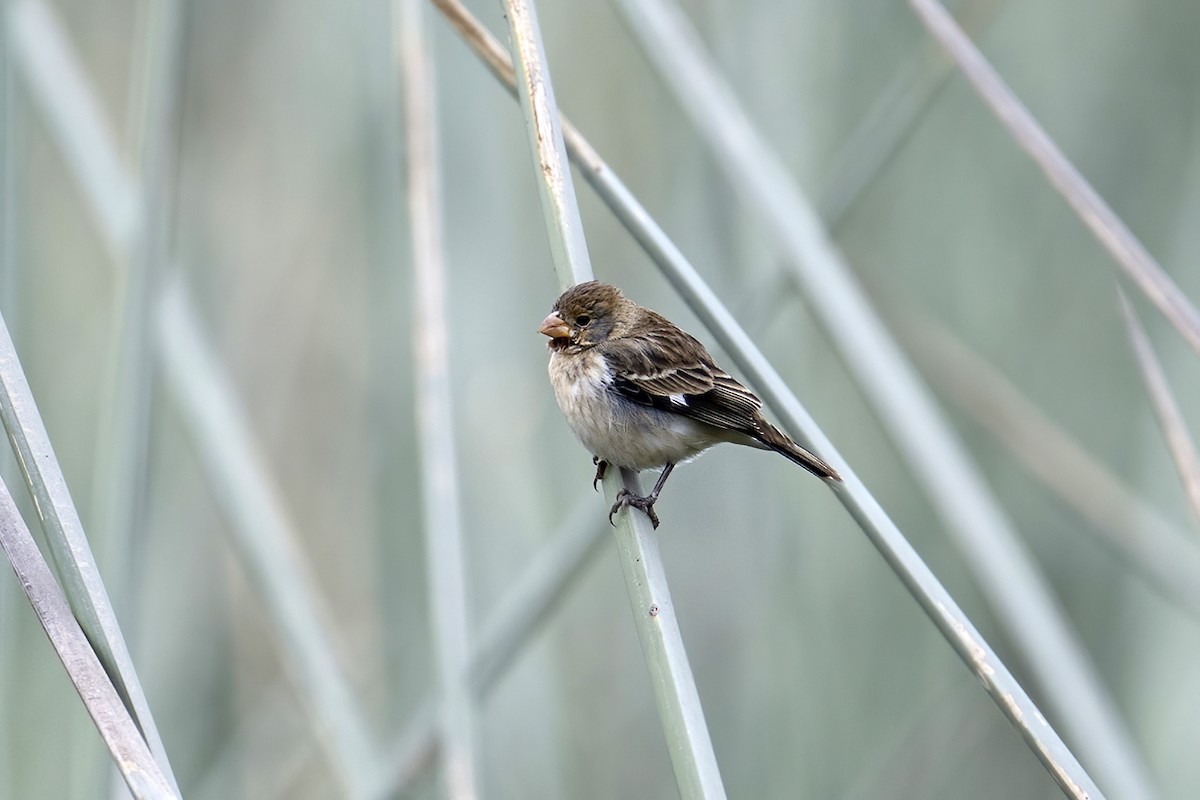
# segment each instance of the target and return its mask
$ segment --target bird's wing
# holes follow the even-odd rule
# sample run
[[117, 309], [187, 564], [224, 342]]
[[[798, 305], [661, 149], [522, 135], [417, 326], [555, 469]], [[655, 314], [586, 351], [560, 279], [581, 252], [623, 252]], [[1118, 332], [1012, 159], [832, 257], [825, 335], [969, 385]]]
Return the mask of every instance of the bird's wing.
[[719, 428], [755, 435], [759, 432], [761, 401], [734, 378], [719, 368], [701, 343], [669, 322], [662, 320], [662, 324], [647, 326], [635, 334], [611, 340], [603, 345], [603, 354], [612, 373], [612, 390], [627, 400], [698, 420]]

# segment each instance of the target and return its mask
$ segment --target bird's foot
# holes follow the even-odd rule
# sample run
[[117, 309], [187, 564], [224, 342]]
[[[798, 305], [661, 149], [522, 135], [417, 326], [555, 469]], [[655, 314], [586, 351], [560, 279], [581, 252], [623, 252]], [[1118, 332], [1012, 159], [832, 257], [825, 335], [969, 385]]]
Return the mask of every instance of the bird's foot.
[[593, 456], [593, 464], [597, 467], [593, 482], [593, 488], [598, 491], [598, 485], [604, 478], [608, 466], [608, 462], [602, 460], [597, 456]]
[[610, 510], [609, 517], [610, 524], [614, 524], [612, 517], [624, 506], [635, 507], [642, 510], [649, 518], [655, 530], [659, 525], [659, 519], [655, 512], [653, 507], [657, 498], [653, 496], [638, 496], [626, 489], [622, 489], [617, 495], [614, 503]]

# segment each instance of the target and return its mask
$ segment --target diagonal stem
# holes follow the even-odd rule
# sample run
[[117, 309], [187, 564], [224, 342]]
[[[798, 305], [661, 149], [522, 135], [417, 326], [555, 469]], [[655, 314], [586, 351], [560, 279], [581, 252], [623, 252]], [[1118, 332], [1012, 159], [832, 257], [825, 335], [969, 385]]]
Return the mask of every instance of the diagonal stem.
[[1200, 352], [1200, 313], [1162, 267], [1065, 155], [940, 3], [935, 0], [910, 0], [910, 4], [921, 22], [955, 60], [965, 77], [1021, 147], [1032, 159], [1128, 277], [1172, 324], [1194, 349]]
[[791, 274], [887, 432], [934, 506], [994, 613], [1030, 667], [1050, 706], [1090, 761], [1121, 797], [1148, 798], [1155, 795], [1145, 766], [1126, 725], [1047, 580], [959, 437], [871, 304], [813, 207], [779, 156], [756, 129], [729, 84], [717, 70], [698, 35], [678, 6], [668, 0], [615, 0], [625, 20], [665, 83], [672, 91], [736, 191], [783, 247]]
[[26, 526], [6, 485], [0, 479], [0, 543], [44, 630], [132, 794], [139, 800], [163, 800], [179, 797], [147, 746], [142, 734], [102, 665]]
[[1195, 518], [1200, 522], [1200, 459], [1182, 412], [1174, 396], [1162, 365], [1144, 328], [1123, 291], [1118, 287], [1117, 294], [1127, 333], [1158, 423], [1162, 431]]
[[372, 779], [373, 749], [351, 688], [335, 657], [336, 651], [311, 568], [299, 546], [296, 530], [262, 460], [228, 375], [221, 368], [204, 335], [180, 276], [168, 281], [157, 313], [157, 343], [165, 380], [204, 465], [215, 495], [230, 523], [230, 543], [250, 583], [260, 597], [271, 622], [271, 632], [278, 638], [283, 664], [349, 796], [363, 797]]
[[1119, 560], [1163, 596], [1200, 622], [1200, 545], [1167, 520], [1035, 406], [1019, 389], [954, 335], [929, 320], [906, 317], [896, 326], [907, 347], [936, 385], [1004, 447], [1033, 475], [1085, 519]]
[[[1103, 796], [1052, 728], [1038, 721], [1043, 719], [1037, 708], [914, 551], [890, 519], [841, 458], [792, 393], [684, 256], [580, 133], [564, 120], [563, 129], [570, 157], [588, 181], [659, 266], [784, 423], [787, 432], [834, 465], [846, 480], [835, 492], [960, 657], [979, 676], [989, 694], [1018, 730], [1064, 791], [1074, 797]], [[512, 68], [494, 37], [455, 0], [432, 0], [508, 91], [516, 93]]]

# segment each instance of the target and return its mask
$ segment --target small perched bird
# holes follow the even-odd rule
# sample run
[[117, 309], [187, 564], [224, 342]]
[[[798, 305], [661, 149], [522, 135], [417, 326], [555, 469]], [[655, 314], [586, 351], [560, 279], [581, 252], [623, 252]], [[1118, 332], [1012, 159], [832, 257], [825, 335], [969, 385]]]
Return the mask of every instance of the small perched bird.
[[645, 510], [656, 529], [659, 521], [653, 507], [675, 465], [690, 459], [718, 443], [729, 442], [777, 452], [821, 478], [841, 481], [835, 469], [791, 440], [763, 417], [761, 400], [722, 369], [699, 341], [658, 314], [627, 299], [617, 287], [591, 280], [568, 289], [557, 300], [538, 331], [549, 337], [549, 374], [558, 404], [576, 437], [592, 452], [597, 469], [593, 484], [602, 479], [608, 465], [635, 470], [662, 467], [662, 471], [650, 495], [638, 496], [622, 488], [609, 513], [609, 520], [624, 505]]

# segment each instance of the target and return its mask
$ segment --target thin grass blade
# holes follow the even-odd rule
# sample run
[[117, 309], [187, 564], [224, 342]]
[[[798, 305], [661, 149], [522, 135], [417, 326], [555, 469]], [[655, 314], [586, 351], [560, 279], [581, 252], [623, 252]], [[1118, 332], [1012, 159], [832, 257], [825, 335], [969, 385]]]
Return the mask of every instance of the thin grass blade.
[[[8, 16], [0, 5], [0, 314], [17, 326], [17, 297], [19, 282], [15, 243], [17, 232], [14, 216], [16, 191], [15, 167], [19, 150], [15, 136], [15, 86], [8, 33]], [[19, 597], [14, 580], [7, 571], [0, 571], [0, 796], [16, 795], [13, 736], [10, 722], [14, 717], [10, 704], [17, 690], [10, 677], [14, 674], [19, 652], [15, 622]], [[14, 480], [18, 473], [15, 456], [10, 449], [0, 447], [0, 478]]]
[[920, 21], [950, 54], [972, 86], [1022, 148], [1027, 153], [1132, 281], [1172, 324], [1192, 347], [1200, 353], [1200, 313], [1156, 260], [1068, 159], [941, 4], [935, 0], [909, 0]]
[[158, 800], [179, 797], [155, 759], [78, 622], [24, 522], [6, 485], [0, 480], [0, 543], [41, 624], [134, 797]]
[[374, 754], [351, 688], [335, 657], [336, 652], [312, 573], [298, 544], [298, 537], [259, 453], [229, 377], [222, 370], [203, 333], [180, 277], [168, 282], [157, 313], [157, 340], [166, 381], [213, 486], [214, 496], [229, 519], [230, 542], [251, 586], [261, 598], [283, 655], [283, 665], [319, 737], [350, 797], [364, 797], [373, 780]]
[[888, 433], [933, 504], [994, 612], [1028, 663], [1047, 701], [1094, 767], [1122, 798], [1150, 798], [1156, 794], [1128, 729], [1047, 582], [964, 446], [858, 285], [811, 203], [804, 197], [783, 162], [753, 126], [734, 93], [706, 53], [699, 36], [677, 5], [661, 0], [615, 0], [623, 18], [655, 68], [691, 118], [695, 128], [738, 193], [783, 246], [792, 275]]
[[150, 476], [151, 427], [154, 402], [155, 359], [150, 333], [151, 301], [157, 293], [157, 279], [168, 258], [173, 205], [172, 192], [184, 52], [184, 19], [179, 0], [163, 0], [147, 6], [142, 69], [135, 72], [146, 85], [137, 126], [140, 143], [140, 220], [127, 262], [117, 265], [117, 298], [107, 379], [100, 408], [92, 487], [92, 532], [113, 593], [113, 601], [125, 620], [132, 649], [138, 649], [142, 589], [146, 581], [147, 504]]
[[[641, 511], [627, 508], [617, 515], [616, 530], [618, 549], [641, 646], [647, 663], [680, 794], [684, 798], [724, 798], [725, 792], [679, 629], [665, 574], [648, 517]], [[505, 0], [514, 63], [518, 63], [521, 83], [517, 95], [524, 113], [535, 165], [539, 166], [539, 187], [555, 266], [562, 288], [591, 278], [592, 273], [548, 69], [532, 0]], [[634, 472], [610, 470], [604, 481], [606, 499], [613, 503], [621, 487], [639, 495], [643, 494]]]
[[178, 110], [182, 79], [183, 37], [183, 13], [178, 0], [166, 0], [148, 5], [147, 41], [140, 76], [147, 85], [142, 118], [141, 182], [138, 235], [129, 250], [129, 260], [117, 266], [118, 300], [108, 385], [103, 393], [92, 494], [93, 528], [111, 585], [122, 588], [113, 598], [121, 609], [137, 608], [137, 589], [142, 571], [133, 567], [146, 533], [144, 515], [149, 476], [149, 459], [154, 377], [154, 353], [151, 334], [151, 299], [157, 295], [159, 273], [168, 260], [172, 203], [174, 153], [178, 131]]
[[[656, 538], [649, 522], [639, 516], [630, 524], [616, 524], [617, 547], [642, 649], [648, 664], [681, 797], [714, 799], [727, 797], [725, 791], [678, 624], [678, 616], [671, 596]], [[625, 488], [636, 495], [643, 494], [633, 473], [621, 469], [620, 476]], [[606, 496], [614, 500], [616, 493], [611, 487], [612, 478], [606, 477]], [[623, 516], [633, 517], [628, 508]]]
[[423, 0], [401, 0], [396, 11], [396, 31], [405, 101], [409, 216], [413, 248], [415, 316], [413, 343], [415, 347], [417, 419], [430, 610], [440, 708], [442, 773], [446, 795], [455, 800], [469, 800], [478, 796], [476, 757], [476, 714], [469, 679], [470, 636], [468, 615], [466, 566], [459, 510], [459, 497], [449, 369], [446, 285], [442, 214], [442, 190], [433, 62], [424, 17]]
[[560, 532], [542, 549], [490, 615], [477, 638], [473, 653], [471, 674], [472, 684], [478, 698], [485, 698], [531, 636], [557, 607], [560, 599], [606, 542], [608, 527], [602, 515], [597, 515], [591, 490], [577, 501], [555, 530]]
[[[229, 385], [204, 338], [185, 287], [177, 284], [164, 291], [155, 328], [167, 378], [182, 412], [196, 436], [203, 461], [230, 516], [234, 548], [263, 597], [287, 656], [283, 661], [350, 796], [359, 797], [370, 783], [373, 763], [364, 725], [356, 715], [351, 692], [333, 657], [329, 637], [323, 632], [315, 592], [281, 503], [262, 467]], [[99, 106], [57, 18], [38, 0], [18, 0], [8, 19], [27, 41], [21, 66], [71, 169], [79, 180], [111, 254], [118, 260], [126, 255], [140, 224], [135, 181], [125, 172]]]
[[86, 79], [84, 70], [56, 13], [43, 0], [12, 0], [7, 9], [8, 32], [14, 64], [28, 84], [30, 96], [47, 120], [49, 132], [77, 180], [115, 261], [122, 263], [136, 236], [141, 217], [136, 183], [121, 163], [119, 152], [96, 95]]
[[50, 552], [67, 597], [100, 661], [111, 676], [117, 691], [126, 703], [173, 790], [175, 783], [158, 731], [76, 509], [6, 326], [0, 318], [0, 415], [37, 511]]
[[[543, 548], [481, 625], [472, 654], [470, 679], [476, 702], [482, 704], [532, 635], [559, 605], [559, 601], [607, 540], [608, 526], [601, 515], [597, 515], [593, 495], [589, 491], [574, 503], [571, 510], [553, 530], [560, 532]], [[432, 701], [414, 715], [384, 759], [384, 772], [378, 797], [407, 793], [440, 748], [440, 737]]]
[[520, 67], [522, 89], [517, 95], [523, 111], [532, 152], [541, 178], [537, 183], [549, 237], [552, 257], [562, 289], [592, 279], [592, 270], [561, 131], [561, 125], [533, 3], [529, 0], [504, 0], [512, 46], [513, 62]]
[[[899, 149], [953, 73], [953, 62], [931, 41], [928, 47], [922, 47], [916, 58], [893, 78], [846, 140], [833, 159], [829, 172], [833, 177], [827, 188], [820, 193], [820, 209], [830, 229], [835, 231], [866, 188], [871, 186]], [[1004, 0], [970, 0], [961, 11], [965, 28], [973, 34], [985, 30], [998, 12]]]
[[[261, 770], [262, 763], [284, 764], [272, 771], [271, 778], [281, 785], [287, 777], [288, 768], [298, 760], [303, 764], [320, 755], [317, 751], [318, 743], [311, 738], [279, 737], [280, 721], [287, 718], [294, 704], [292, 687], [285, 682], [279, 682], [268, 686], [248, 704], [223, 742], [218, 753], [209, 760], [200, 779], [189, 789], [189, 800], [224, 800], [245, 795], [244, 776]], [[281, 791], [270, 795], [263, 791], [264, 796], [283, 797]]]
[[1200, 523], [1200, 462], [1192, 436], [1168, 381], [1165, 372], [1143, 327], [1124, 292], [1118, 287], [1117, 294], [1128, 336], [1158, 422], [1183, 485], [1194, 516]]
[[910, 351], [943, 392], [976, 421], [1026, 469], [1085, 519], [1107, 547], [1166, 599], [1200, 620], [1200, 549], [1186, 533], [1167, 520], [1035, 406], [1016, 386], [949, 332], [929, 321], [910, 318], [897, 327]]
[[[1009, 718], [1047, 769], [1070, 797], [1103, 797], [1096, 786], [1052, 728], [1044, 723], [1041, 713], [904, 538], [886, 514], [853, 473], [796, 398], [685, 257], [576, 128], [563, 119], [563, 129], [570, 157], [599, 195], [643, 247], [748, 378], [750, 383], [779, 417], [789, 434], [834, 465], [846, 480], [837, 495], [964, 662], [977, 675], [1002, 712]], [[515, 93], [514, 73], [501, 45], [467, 10], [454, 0], [433, 0], [467, 43], [509, 91]]]
[[[29, 94], [49, 122], [48, 126], [69, 166], [78, 177], [89, 206], [105, 235], [110, 255], [117, 263], [126, 263], [134, 240], [139, 236], [140, 224], [136, 186], [120, 162], [112, 135], [59, 19], [50, 7], [35, 0], [16, 0], [2, 9], [6, 19], [6, 35], [14, 56], [14, 67], [19, 68], [29, 87]], [[133, 687], [132, 701], [142, 706], [138, 711], [139, 723], [147, 735], [151, 747], [174, 787], [175, 781], [152, 720], [144, 721], [141, 717], [149, 714], [140, 687]], [[101, 649], [98, 653], [107, 666], [109, 656]], [[86, 617], [80, 617], [90, 635], [90, 623]], [[68, 580], [66, 587], [74, 605], [75, 600]], [[92, 636], [92, 642], [104, 642]]]

